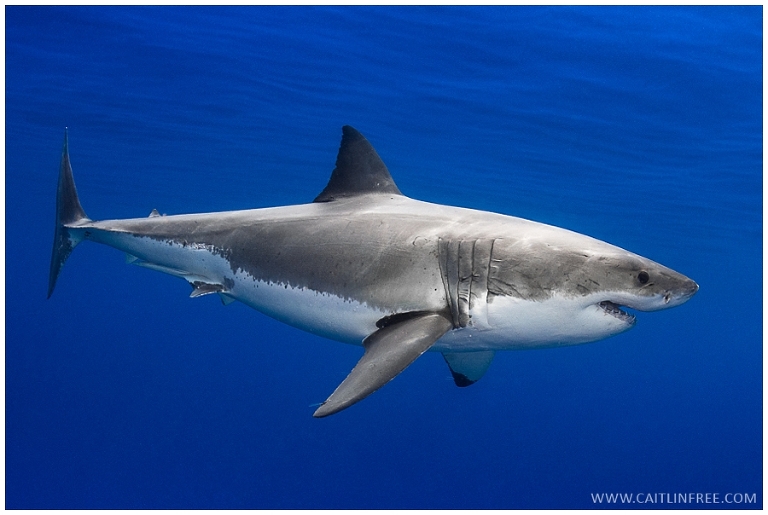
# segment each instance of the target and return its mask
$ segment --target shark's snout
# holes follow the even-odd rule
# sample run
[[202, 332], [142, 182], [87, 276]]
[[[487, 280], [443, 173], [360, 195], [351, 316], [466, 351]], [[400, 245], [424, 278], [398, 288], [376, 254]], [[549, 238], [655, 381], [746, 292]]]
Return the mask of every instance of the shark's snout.
[[686, 302], [695, 295], [699, 288], [699, 284], [684, 275], [674, 272], [673, 279], [666, 278], [664, 286], [656, 290], [655, 294], [649, 296], [644, 298], [639, 298], [636, 303], [629, 301], [623, 304], [629, 307], [642, 311], [655, 311], [678, 306]]
[[686, 302], [695, 295], [699, 288], [699, 285], [694, 281], [686, 277], [685, 279], [680, 287], [675, 290], [668, 292], [665, 296], [665, 307], [673, 307], [682, 304]]

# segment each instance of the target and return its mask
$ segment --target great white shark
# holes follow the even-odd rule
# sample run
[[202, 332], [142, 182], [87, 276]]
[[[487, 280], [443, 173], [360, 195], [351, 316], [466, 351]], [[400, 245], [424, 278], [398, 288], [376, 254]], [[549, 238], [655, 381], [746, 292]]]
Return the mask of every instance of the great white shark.
[[77, 196], [65, 133], [57, 193], [55, 232], [47, 295], [51, 297], [62, 266], [76, 245], [86, 239], [125, 251], [131, 263], [183, 278], [192, 286], [191, 298], [217, 293], [225, 304], [236, 300], [278, 320], [326, 338], [363, 346], [362, 359], [314, 414], [315, 418], [331, 415], [359, 401], [390, 381], [427, 350], [442, 352], [457, 386], [468, 386], [483, 376], [497, 351], [571, 345], [595, 341], [627, 331], [634, 326], [637, 318], [623, 309], [653, 311], [681, 305], [697, 293], [698, 285], [687, 277], [646, 258], [577, 232], [510, 216], [419, 201], [402, 194], [371, 144], [355, 129], [345, 125], [335, 168], [325, 189], [310, 204], [214, 213], [162, 216], [154, 209], [147, 218], [95, 221], [88, 218]]

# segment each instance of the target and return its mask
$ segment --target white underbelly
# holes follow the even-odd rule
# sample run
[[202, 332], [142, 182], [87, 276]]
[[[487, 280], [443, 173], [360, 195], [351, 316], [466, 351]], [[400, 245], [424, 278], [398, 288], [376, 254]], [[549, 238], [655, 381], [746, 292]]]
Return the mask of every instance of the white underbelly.
[[278, 320], [298, 328], [329, 339], [360, 345], [365, 338], [377, 329], [376, 322], [385, 316], [393, 314], [369, 306], [352, 299], [344, 299], [335, 295], [316, 291], [306, 288], [299, 288], [284, 284], [255, 280], [244, 272], [239, 272], [236, 276], [235, 286], [232, 293], [235, 298], [255, 309]]
[[556, 295], [543, 301], [530, 301], [508, 296], [497, 296], [487, 305], [487, 324], [481, 327], [471, 326], [450, 332], [438, 341], [432, 349], [456, 352], [474, 350], [513, 350], [541, 348], [581, 344], [606, 338], [625, 331], [632, 327], [610, 315], [596, 305], [600, 298], [569, 298]]

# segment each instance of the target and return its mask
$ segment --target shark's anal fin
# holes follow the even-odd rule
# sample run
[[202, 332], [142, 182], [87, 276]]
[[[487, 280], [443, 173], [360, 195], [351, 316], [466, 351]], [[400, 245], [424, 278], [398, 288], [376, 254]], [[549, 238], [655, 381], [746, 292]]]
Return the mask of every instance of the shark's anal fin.
[[386, 166], [373, 147], [362, 134], [350, 126], [343, 126], [342, 131], [342, 139], [336, 162], [336, 166], [326, 187], [314, 200], [314, 202], [331, 202], [339, 199], [368, 194], [379, 194], [402, 195], [391, 176]]
[[443, 356], [451, 371], [455, 384], [460, 387], [470, 386], [476, 382], [484, 375], [493, 359], [495, 354], [492, 349], [487, 351], [480, 351], [453, 353], [443, 353]]
[[319, 418], [334, 414], [365, 398], [395, 377], [453, 327], [452, 321], [441, 313], [423, 312], [408, 318], [404, 318], [385, 325], [364, 340], [365, 353], [347, 377], [321, 406], [315, 412], [313, 416]]

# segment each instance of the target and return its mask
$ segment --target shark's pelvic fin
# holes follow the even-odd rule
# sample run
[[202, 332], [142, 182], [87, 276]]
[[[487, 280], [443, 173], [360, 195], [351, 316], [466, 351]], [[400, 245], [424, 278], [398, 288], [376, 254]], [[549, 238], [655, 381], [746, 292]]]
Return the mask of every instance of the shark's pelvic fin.
[[386, 325], [366, 338], [363, 344], [365, 349], [364, 355], [346, 378], [323, 404], [315, 411], [314, 416], [318, 418], [328, 416], [344, 409], [361, 400], [378, 389], [396, 376], [428, 349], [441, 337], [453, 327], [452, 321], [442, 314], [425, 312]]
[[157, 271], [185, 279], [192, 286], [192, 291], [188, 297], [195, 298], [206, 295], [215, 293], [219, 294], [223, 304], [227, 305], [237, 300], [229, 294], [229, 288], [223, 284], [197, 275], [192, 274], [187, 271], [158, 264], [144, 260], [130, 254], [126, 254], [126, 263]]
[[328, 202], [343, 198], [347, 198], [372, 193], [402, 195], [391, 176], [386, 166], [373, 147], [362, 134], [350, 126], [342, 127], [343, 135], [336, 162], [336, 166], [326, 187], [314, 200], [314, 202]]
[[470, 386], [476, 382], [484, 375], [493, 359], [495, 354], [491, 349], [487, 351], [461, 352], [459, 353], [443, 353], [443, 356], [451, 371], [455, 384], [460, 387]]
[[68, 226], [88, 219], [81, 205], [77, 194], [68, 152], [68, 142], [67, 131], [65, 130], [64, 140], [57, 191], [55, 232], [49, 275], [48, 299], [52, 295], [57, 279], [62, 267], [76, 245], [81, 241], [81, 237], [69, 230]]
[[217, 292], [221, 300], [222, 304], [226, 306], [234, 302], [235, 302], [236, 299], [230, 295], [224, 292], [220, 291], [218, 292]]
[[215, 293], [220, 293], [226, 290], [222, 284], [202, 282], [203, 281], [195, 281], [191, 283], [193, 290], [190, 294], [190, 298], [194, 298], [205, 295]]

